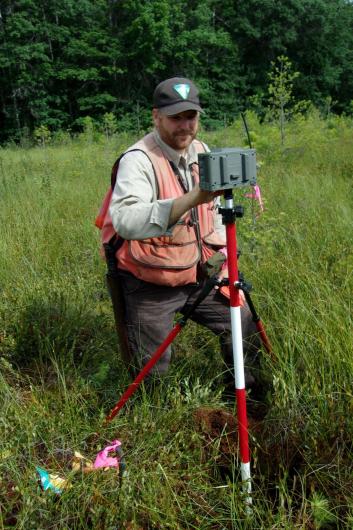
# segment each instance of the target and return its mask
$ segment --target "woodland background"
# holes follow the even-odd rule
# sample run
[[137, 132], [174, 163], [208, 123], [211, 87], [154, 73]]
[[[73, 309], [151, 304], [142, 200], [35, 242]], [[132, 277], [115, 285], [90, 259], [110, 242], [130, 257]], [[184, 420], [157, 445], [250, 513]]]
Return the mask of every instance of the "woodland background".
[[193, 78], [200, 87], [203, 105], [208, 111], [203, 123], [207, 128], [223, 127], [243, 110], [254, 110], [261, 115], [268, 102], [268, 73], [277, 57], [283, 55], [288, 57], [298, 75], [294, 82], [293, 91], [296, 100], [311, 102], [323, 112], [352, 113], [353, 75], [353, 4], [346, 0], [59, 0], [0, 0], [0, 143], [22, 140], [30, 136], [34, 129], [43, 126], [52, 131], [61, 129], [74, 133], [82, 130], [84, 117], [89, 116], [98, 123], [106, 113], [113, 113], [118, 120], [120, 131], [141, 131], [149, 125], [149, 108], [154, 87], [161, 79], [175, 75], [184, 75]]

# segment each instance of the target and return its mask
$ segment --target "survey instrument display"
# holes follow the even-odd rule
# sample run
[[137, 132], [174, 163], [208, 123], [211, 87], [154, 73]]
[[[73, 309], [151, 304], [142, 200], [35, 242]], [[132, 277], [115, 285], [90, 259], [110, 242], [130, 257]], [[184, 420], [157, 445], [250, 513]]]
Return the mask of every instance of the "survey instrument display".
[[256, 153], [255, 149], [239, 148], [221, 148], [211, 150], [210, 152], [198, 154], [199, 171], [200, 179], [200, 188], [203, 190], [214, 191], [238, 187], [242, 187], [256, 184]]

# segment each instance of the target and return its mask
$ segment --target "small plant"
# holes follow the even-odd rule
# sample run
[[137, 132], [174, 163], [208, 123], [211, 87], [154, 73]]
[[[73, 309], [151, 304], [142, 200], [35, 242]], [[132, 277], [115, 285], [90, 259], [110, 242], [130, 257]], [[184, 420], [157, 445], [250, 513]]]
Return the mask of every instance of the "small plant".
[[335, 515], [330, 511], [329, 502], [321, 493], [313, 492], [312, 498], [310, 502], [311, 512], [315, 528], [318, 529], [322, 528], [326, 525], [335, 521], [336, 519]]
[[69, 145], [71, 141], [71, 137], [70, 132], [69, 130], [64, 130], [60, 129], [53, 134], [53, 138], [52, 139], [54, 144], [57, 145]]
[[51, 138], [51, 133], [47, 126], [45, 125], [41, 125], [35, 129], [33, 134], [36, 141], [41, 147], [44, 147], [50, 142]]
[[103, 116], [103, 126], [104, 132], [107, 138], [108, 139], [114, 135], [117, 131], [118, 127], [117, 119], [113, 113], [105, 113]]
[[183, 401], [188, 404], [192, 404], [194, 406], [200, 406], [208, 403], [211, 395], [213, 394], [212, 388], [212, 382], [205, 384], [206, 383], [201, 383], [199, 377], [193, 382], [189, 376], [181, 382], [182, 388], [183, 397]]
[[85, 139], [88, 143], [92, 143], [94, 138], [94, 134], [95, 128], [93, 119], [89, 116], [87, 116], [82, 119], [83, 133], [83, 135]]

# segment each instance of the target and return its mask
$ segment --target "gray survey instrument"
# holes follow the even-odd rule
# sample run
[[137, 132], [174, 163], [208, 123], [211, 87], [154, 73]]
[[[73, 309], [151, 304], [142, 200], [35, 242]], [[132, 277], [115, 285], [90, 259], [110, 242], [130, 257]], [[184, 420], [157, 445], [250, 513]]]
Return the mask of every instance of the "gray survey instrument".
[[222, 190], [252, 185], [256, 185], [256, 153], [255, 149], [241, 148], [218, 148], [206, 153], [198, 154], [199, 171], [200, 179], [200, 187], [202, 190], [213, 191]]

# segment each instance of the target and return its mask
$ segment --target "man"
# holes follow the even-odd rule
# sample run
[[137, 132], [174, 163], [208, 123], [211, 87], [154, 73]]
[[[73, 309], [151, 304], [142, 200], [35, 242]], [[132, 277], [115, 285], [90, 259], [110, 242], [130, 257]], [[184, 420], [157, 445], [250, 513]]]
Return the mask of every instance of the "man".
[[[202, 111], [196, 86], [189, 79], [176, 77], [162, 82], [155, 88], [153, 112], [154, 130], [126, 151], [119, 161], [115, 185], [109, 209], [112, 225], [123, 241], [116, 255], [119, 275], [125, 302], [126, 326], [131, 359], [135, 371], [139, 371], [172, 329], [175, 313], [193, 302], [199, 294], [205, 280], [202, 271], [207, 260], [218, 250], [225, 246], [225, 230], [216, 208], [219, 194], [201, 190], [198, 181], [197, 153], [207, 150], [207, 146], [196, 139], [199, 123], [199, 116]], [[227, 365], [231, 367], [233, 362], [231, 344], [229, 302], [220, 292], [213, 290], [195, 311], [191, 318], [196, 322], [207, 327], [220, 337], [221, 350]], [[242, 323], [244, 342], [244, 353], [253, 358], [256, 354], [258, 345], [249, 339], [256, 331], [248, 308], [244, 306], [242, 310]], [[163, 375], [167, 372], [171, 356], [170, 347], [153, 369], [153, 373]], [[247, 369], [246, 380], [248, 386], [255, 381]]]

